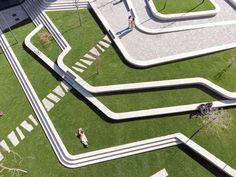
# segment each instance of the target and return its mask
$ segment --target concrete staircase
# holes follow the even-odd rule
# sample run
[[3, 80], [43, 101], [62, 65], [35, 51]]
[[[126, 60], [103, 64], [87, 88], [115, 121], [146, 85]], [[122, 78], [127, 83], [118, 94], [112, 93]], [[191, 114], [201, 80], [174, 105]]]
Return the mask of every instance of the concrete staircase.
[[41, 7], [45, 9], [46, 10], [54, 11], [61, 10], [70, 10], [83, 9], [87, 9], [88, 7], [88, 1], [86, 0], [58, 0], [54, 1], [50, 0], [46, 1], [48, 0], [43, 0], [43, 4], [42, 2]]
[[43, 24], [48, 31], [49, 31], [60, 47], [63, 51], [67, 46], [69, 46], [65, 39], [64, 38], [60, 33], [52, 22], [48, 17], [44, 11], [42, 10], [41, 5], [42, 3], [38, 0], [26, 0], [22, 5], [22, 6], [28, 14], [29, 16], [37, 27], [39, 24]]

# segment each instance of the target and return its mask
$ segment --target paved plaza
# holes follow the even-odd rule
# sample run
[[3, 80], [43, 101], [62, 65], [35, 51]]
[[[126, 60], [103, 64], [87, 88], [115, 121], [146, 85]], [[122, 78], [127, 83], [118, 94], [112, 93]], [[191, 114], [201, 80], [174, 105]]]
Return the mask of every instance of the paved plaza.
[[[196, 29], [169, 33], [152, 35], [153, 34], [146, 34], [137, 29], [122, 36], [120, 40], [130, 55], [137, 60], [143, 60], [145, 61], [167, 57], [188, 53], [200, 50], [205, 50], [210, 48], [222, 46], [236, 43], [236, 18], [235, 9], [227, 1], [216, 1], [221, 7], [220, 13], [211, 18], [205, 19], [178, 21], [165, 22], [157, 21], [150, 13], [145, 2], [146, 1], [138, 0], [133, 2], [135, 11], [137, 11], [137, 15], [140, 20], [141, 25], [151, 29], [161, 29], [186, 26], [191, 25], [197, 25], [213, 23], [222, 23], [222, 26], [212, 26], [212, 27]], [[118, 34], [127, 28], [128, 22], [127, 20], [130, 13], [127, 9], [127, 6], [123, 3], [113, 4], [117, 1], [101, 0], [97, 0], [95, 3], [100, 11], [116, 34]], [[229, 20], [230, 24], [225, 23]]]

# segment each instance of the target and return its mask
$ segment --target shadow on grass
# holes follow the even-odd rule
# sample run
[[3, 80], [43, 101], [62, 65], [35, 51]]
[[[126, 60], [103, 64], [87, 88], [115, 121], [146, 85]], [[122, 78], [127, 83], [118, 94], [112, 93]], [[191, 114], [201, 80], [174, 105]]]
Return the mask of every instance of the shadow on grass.
[[189, 156], [207, 170], [211, 172], [214, 175], [218, 177], [231, 177], [225, 173], [220, 169], [215, 166], [208, 161], [190, 148], [185, 145], [181, 144], [183, 145], [178, 145], [177, 147], [183, 152]]
[[[215, 93], [209, 89], [204, 87], [200, 85], [191, 85], [187, 86], [178, 86], [170, 87], [154, 88], [142, 90], [123, 91], [119, 91], [110, 93], [98, 93], [93, 95], [98, 96], [109, 96], [114, 95], [129, 94], [133, 94], [142, 92], [142, 93], [158, 91], [175, 90], [192, 89], [197, 89], [203, 92], [212, 97], [216, 100], [221, 100], [225, 99], [225, 98]], [[213, 100], [208, 100], [211, 101]]]
[[235, 61], [236, 58], [233, 58], [227, 66], [217, 73], [214, 77], [216, 80], [222, 79], [220, 78], [226, 74], [226, 72], [228, 72], [230, 68], [234, 65]]
[[53, 70], [46, 64], [35, 54], [29, 49], [28, 49], [24, 43], [23, 44], [23, 48], [30, 56], [36, 60], [49, 72], [50, 72], [53, 77], [58, 81], [62, 81], [62, 78]]
[[108, 117], [102, 112], [94, 105], [92, 104], [79, 93], [75, 90], [73, 89], [72, 88], [71, 93], [80, 100], [82, 101], [92, 110], [102, 119], [107, 122], [112, 123], [123, 123], [127, 122], [136, 121], [141, 120], [139, 121], [151, 119], [164, 118], [175, 118], [176, 116], [185, 115], [192, 112], [192, 113], [197, 111], [194, 111], [186, 112], [182, 113], [168, 114], [156, 116], [150, 116], [138, 118], [135, 118], [123, 120], [115, 120], [111, 119]]
[[18, 44], [17, 36], [14, 34], [13, 30], [20, 27], [25, 25], [31, 23], [31, 20], [30, 19], [26, 19], [21, 22], [16, 24], [16, 25], [10, 27], [12, 28], [8, 28], [3, 31], [3, 33], [7, 33], [8, 32], [10, 33], [12, 38], [14, 39], [12, 40], [8, 41], [10, 45], [10, 46], [14, 46], [14, 45]]
[[[74, 10], [74, 13], [68, 14], [64, 14], [63, 17], [53, 17], [54, 21], [53, 19], [54, 22], [53, 22], [56, 26], [57, 21], [60, 20], [64, 20], [62, 21], [67, 22], [69, 21], [66, 19], [72, 18], [76, 19], [73, 24], [69, 26], [67, 23], [65, 23], [65, 26], [69, 27], [68, 28], [63, 30], [62, 31], [63, 27], [60, 31], [61, 34], [65, 34], [77, 28], [82, 27], [82, 21], [80, 17], [80, 13], [79, 10]], [[49, 17], [48, 13], [51, 14], [49, 13], [51, 12], [47, 12], [47, 14]], [[75, 18], [73, 17], [78, 16]]]
[[[184, 13], [188, 13], [193, 11], [203, 4], [205, 1], [206, 0], [203, 0], [197, 4], [195, 5], [197, 6], [195, 6], [187, 11], [188, 12], [184, 12]], [[165, 2], [163, 7], [164, 8], [160, 9], [159, 13], [160, 12], [166, 9], [167, 1], [169, 0], [165, 0]]]

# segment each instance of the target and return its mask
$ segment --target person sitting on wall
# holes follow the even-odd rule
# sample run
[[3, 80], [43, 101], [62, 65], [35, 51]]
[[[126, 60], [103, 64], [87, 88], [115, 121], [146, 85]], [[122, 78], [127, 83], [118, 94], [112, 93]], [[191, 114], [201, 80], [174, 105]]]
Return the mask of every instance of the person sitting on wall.
[[82, 143], [85, 148], [89, 147], [88, 146], [88, 140], [85, 134], [85, 131], [81, 128], [79, 128], [76, 133], [75, 135], [79, 138], [81, 143]]
[[208, 114], [212, 111], [212, 107], [213, 103], [205, 103], [207, 104], [203, 104], [199, 105], [198, 109], [201, 115], [203, 115], [203, 116]]
[[202, 105], [199, 105], [198, 109], [201, 115], [205, 115], [206, 109], [206, 108], [205, 104], [200, 104]]
[[208, 103], [205, 105], [206, 109], [206, 114], [210, 113], [212, 111], [212, 107], [213, 103]]

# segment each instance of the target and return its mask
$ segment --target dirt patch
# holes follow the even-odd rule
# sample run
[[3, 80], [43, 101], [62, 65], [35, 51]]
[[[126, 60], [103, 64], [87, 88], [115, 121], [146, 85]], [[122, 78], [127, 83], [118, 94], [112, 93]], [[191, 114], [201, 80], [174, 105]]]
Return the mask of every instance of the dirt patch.
[[50, 44], [52, 40], [52, 37], [50, 33], [46, 32], [42, 32], [38, 34], [40, 42], [45, 45]]

